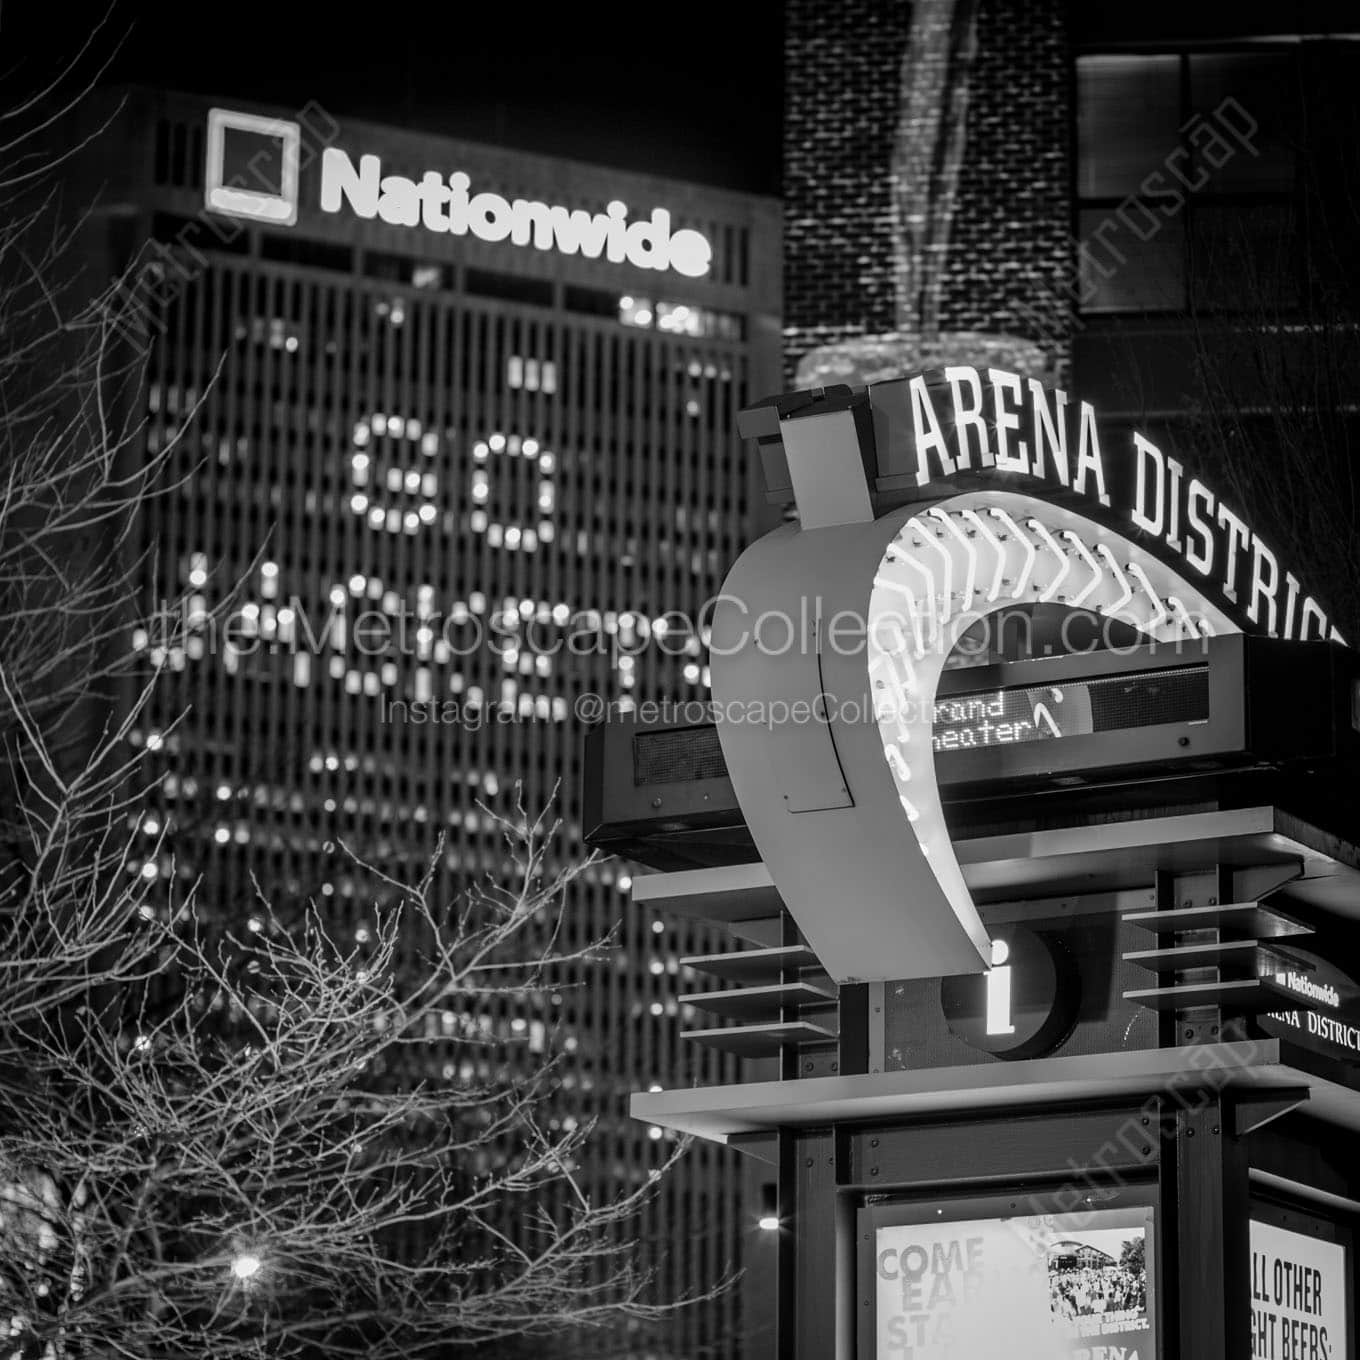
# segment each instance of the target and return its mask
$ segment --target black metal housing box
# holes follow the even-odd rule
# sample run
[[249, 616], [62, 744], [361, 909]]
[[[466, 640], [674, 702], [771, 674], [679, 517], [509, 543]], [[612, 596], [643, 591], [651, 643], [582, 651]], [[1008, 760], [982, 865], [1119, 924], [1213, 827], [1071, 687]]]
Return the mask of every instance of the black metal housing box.
[[[1077, 734], [936, 751], [936, 775], [946, 801], [955, 808], [1004, 800], [1016, 817], [1030, 800], [1050, 813], [1064, 795], [1135, 805], [1142, 790], [1157, 783], [1161, 799], [1175, 799], [1168, 782], [1201, 782], [1268, 771], [1334, 777], [1360, 763], [1360, 655], [1330, 642], [1290, 642], [1238, 634], [1186, 643], [1103, 650], [945, 671], [937, 697], [936, 732], [943, 704], [963, 697], [995, 703], [1003, 694], [1067, 686], [1102, 695], [1098, 714]], [[716, 714], [691, 703], [672, 716], [617, 715], [588, 732], [585, 748], [585, 838], [587, 843], [667, 870], [746, 861], [756, 857], [717, 739]]]

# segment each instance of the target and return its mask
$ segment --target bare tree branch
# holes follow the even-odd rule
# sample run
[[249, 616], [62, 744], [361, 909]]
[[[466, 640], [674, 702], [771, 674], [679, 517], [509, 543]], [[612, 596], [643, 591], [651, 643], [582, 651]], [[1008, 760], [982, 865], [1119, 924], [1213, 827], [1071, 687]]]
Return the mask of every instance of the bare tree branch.
[[554, 824], [544, 815], [498, 819], [512, 870], [446, 901], [437, 899], [439, 845], [414, 881], [382, 863], [362, 865], [379, 895], [363, 943], [338, 936], [321, 907], [288, 915], [260, 895], [249, 918], [223, 923], [203, 910], [199, 886], [159, 872], [175, 843], [161, 822], [149, 833], [147, 748], [131, 742], [162, 678], [150, 650], [130, 645], [135, 625], [145, 628], [147, 560], [129, 556], [148, 497], [166, 492], [173, 442], [148, 452], [140, 355], [120, 341], [119, 282], [91, 293], [79, 267], [82, 220], [65, 226], [57, 196], [30, 158], [71, 107], [49, 99], [11, 110], [0, 155], [0, 189], [37, 183], [0, 235], [0, 1105], [0, 1301], [10, 1352], [26, 1358], [353, 1355], [385, 1360], [533, 1338], [538, 1354], [574, 1353], [578, 1333], [658, 1321], [676, 1301], [657, 1302], [635, 1262], [636, 1215], [683, 1147], [659, 1157], [647, 1180], [602, 1203], [591, 1199], [579, 1174], [593, 1126], [549, 1117], [563, 1071], [546, 1025], [531, 1041], [521, 1015], [604, 958], [608, 942], [566, 948], [562, 904], [582, 866], [553, 869]]

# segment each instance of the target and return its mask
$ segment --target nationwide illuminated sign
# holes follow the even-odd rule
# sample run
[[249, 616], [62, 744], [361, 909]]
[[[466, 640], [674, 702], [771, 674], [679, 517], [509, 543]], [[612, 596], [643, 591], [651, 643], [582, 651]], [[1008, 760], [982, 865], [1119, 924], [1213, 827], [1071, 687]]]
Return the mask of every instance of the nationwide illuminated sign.
[[[388, 225], [514, 245], [696, 278], [709, 274], [714, 256], [709, 238], [695, 229], [673, 226], [670, 211], [656, 206], [644, 217], [632, 219], [624, 202], [611, 200], [602, 213], [519, 197], [511, 199], [474, 185], [466, 171], [429, 168], [418, 178], [384, 171], [380, 156], [366, 152], [355, 156], [333, 144], [321, 150], [319, 208], [326, 214], [350, 213], [363, 220], [378, 220]], [[299, 123], [213, 108], [208, 117], [205, 205], [212, 211], [279, 225], [293, 225], [297, 219], [301, 130]], [[227, 171], [229, 138], [253, 148], [254, 156], [240, 158], [251, 172], [236, 180]], [[258, 182], [261, 160], [280, 164], [279, 183], [263, 186]]]
[[1276, 983], [1317, 1004], [1321, 1004], [1335, 1010], [1340, 1004], [1340, 997], [1335, 987], [1325, 984], [1316, 983], [1305, 974], [1290, 969], [1273, 974]]
[[[831, 975], [840, 983], [976, 973], [990, 967], [992, 947], [954, 853], [935, 764], [940, 753], [1047, 741], [1158, 722], [1198, 723], [1209, 716], [1203, 640], [1243, 632], [1296, 640], [1343, 641], [1320, 603], [1277, 552], [1219, 493], [1137, 431], [1116, 439], [1101, 430], [1093, 405], [1016, 373], [960, 365], [872, 385], [789, 394], [742, 413], [742, 432], [759, 440], [771, 484], [786, 476], [799, 516], [751, 546], [729, 573], [713, 619], [711, 671], [724, 759], [749, 830], [782, 898]], [[957, 645], [993, 616], [1041, 605], [1073, 611], [1168, 652], [1168, 668], [1078, 684], [940, 695], [940, 683]], [[825, 715], [826, 721], [760, 725], [720, 719], [775, 702]], [[797, 622], [811, 615], [810, 646]]]
[[701, 277], [710, 271], [712, 248], [702, 233], [689, 229], [672, 230], [670, 212], [656, 207], [646, 219], [629, 221], [627, 205], [613, 200], [602, 214], [518, 198], [509, 200], [491, 191], [473, 192], [469, 176], [460, 170], [446, 175], [436, 170], [426, 171], [419, 181], [396, 174], [383, 175], [379, 156], [360, 155], [357, 166], [345, 151], [328, 147], [322, 155], [320, 207], [326, 213], [339, 213], [346, 207], [361, 219], [379, 218], [387, 224], [476, 237], [489, 243], [501, 241], [647, 269], [672, 270], [688, 277]]

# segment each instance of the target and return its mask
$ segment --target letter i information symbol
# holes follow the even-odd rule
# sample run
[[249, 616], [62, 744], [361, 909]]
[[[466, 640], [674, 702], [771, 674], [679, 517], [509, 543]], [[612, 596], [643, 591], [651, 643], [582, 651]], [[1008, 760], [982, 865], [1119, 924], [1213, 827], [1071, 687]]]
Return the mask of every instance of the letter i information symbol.
[[1012, 970], [1007, 964], [1010, 951], [1009, 946], [1004, 940], [993, 940], [991, 946], [991, 967], [986, 979], [986, 1034], [991, 1035], [1009, 1035], [1016, 1032], [1012, 1021]]

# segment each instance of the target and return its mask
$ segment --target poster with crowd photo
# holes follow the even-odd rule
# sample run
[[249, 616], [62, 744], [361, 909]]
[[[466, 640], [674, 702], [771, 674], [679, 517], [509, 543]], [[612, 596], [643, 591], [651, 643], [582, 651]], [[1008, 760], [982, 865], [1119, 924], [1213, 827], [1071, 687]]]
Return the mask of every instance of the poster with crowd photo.
[[1347, 1252], [1344, 1246], [1253, 1219], [1250, 1224], [1250, 1247], [1252, 1267], [1252, 1360], [1346, 1360], [1349, 1355], [1347, 1331]]
[[1156, 1360], [1151, 1287], [1152, 1209], [1139, 1207], [1072, 1214], [877, 1226], [875, 1234], [875, 1360]]

